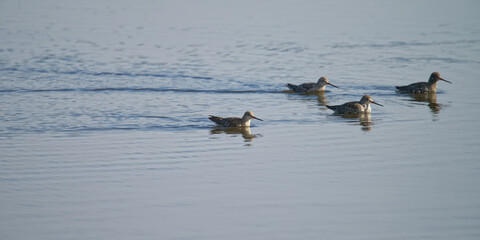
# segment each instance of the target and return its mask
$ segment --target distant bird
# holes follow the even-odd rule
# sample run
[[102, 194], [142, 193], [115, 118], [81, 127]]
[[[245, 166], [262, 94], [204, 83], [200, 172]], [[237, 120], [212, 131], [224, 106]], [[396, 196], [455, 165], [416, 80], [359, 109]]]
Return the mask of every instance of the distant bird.
[[328, 81], [327, 77], [323, 76], [322, 77], [321, 76], [317, 82], [317, 83], [312, 82], [310, 83], [305, 83], [298, 85], [287, 83], [286, 86], [293, 91], [297, 93], [310, 93], [322, 91], [325, 91], [326, 84], [337, 88], [340, 88], [338, 87], [328, 82]]
[[355, 114], [366, 113], [370, 113], [371, 111], [370, 103], [376, 104], [383, 107], [384, 106], [380, 104], [373, 101], [371, 97], [368, 95], [364, 95], [359, 102], [350, 102], [339, 105], [332, 106], [326, 105], [326, 107], [332, 110], [334, 110], [335, 113], [340, 114]]
[[446, 81], [444, 82], [452, 83], [440, 77], [440, 74], [437, 72], [433, 72], [430, 76], [429, 81], [427, 82], [419, 82], [404, 86], [396, 86], [396, 87], [400, 92], [413, 93], [421, 93], [436, 92], [436, 85], [439, 80]]
[[231, 117], [225, 118], [209, 115], [209, 119], [213, 122], [220, 126], [227, 127], [248, 127], [250, 126], [250, 122], [252, 118], [262, 121], [264, 120], [255, 117], [251, 111], [246, 111], [248, 112], [245, 112], [242, 118]]

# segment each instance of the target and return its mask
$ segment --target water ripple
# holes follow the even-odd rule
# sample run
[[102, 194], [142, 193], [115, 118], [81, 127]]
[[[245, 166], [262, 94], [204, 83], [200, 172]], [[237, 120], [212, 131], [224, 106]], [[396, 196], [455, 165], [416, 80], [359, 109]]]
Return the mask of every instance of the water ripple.
[[408, 57], [410, 58], [402, 57], [393, 57], [388, 59], [398, 62], [407, 63], [411, 63], [415, 61], [420, 61], [435, 62], [454, 63], [480, 63], [479, 61], [472, 60], [460, 59], [445, 57]]
[[430, 42], [421, 42], [413, 41], [409, 42], [401, 41], [393, 41], [386, 43], [375, 43], [361, 44], [357, 44], [337, 43], [330, 46], [333, 48], [391, 48], [395, 47], [414, 46], [434, 46], [445, 45], [462, 44], [466, 43], [467, 44], [476, 44], [480, 43], [480, 40], [460, 40], [456, 41], [452, 41]]
[[146, 77], [169, 78], [189, 78], [194, 79], [211, 80], [214, 78], [209, 77], [178, 74], [144, 73], [139, 73], [117, 72], [89, 72], [80, 70], [68, 71], [47, 70], [43, 69], [33, 68], [22, 69], [14, 67], [1, 68], [0, 71], [13, 71], [24, 72], [45, 73], [60, 74], [73, 75], [77, 75], [82, 74], [80, 75], [103, 76], [113, 76], [136, 77]]
[[163, 92], [198, 93], [231, 93], [235, 94], [252, 93], [283, 93], [283, 91], [265, 90], [230, 90], [226, 89], [222, 90], [195, 89], [186, 89], [164, 88], [146, 88], [124, 87], [106, 87], [104, 88], [70, 88], [48, 89], [0, 89], [0, 93], [10, 93], [14, 92], [25, 93], [33, 92], [31, 93], [40, 92], [71, 92], [75, 91], [84, 92], [120, 92], [124, 91], [139, 92]]

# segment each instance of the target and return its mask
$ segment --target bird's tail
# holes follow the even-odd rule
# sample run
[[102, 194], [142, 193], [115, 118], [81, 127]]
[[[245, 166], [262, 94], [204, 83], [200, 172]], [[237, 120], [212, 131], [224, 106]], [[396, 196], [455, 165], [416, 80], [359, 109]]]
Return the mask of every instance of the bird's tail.
[[297, 87], [298, 86], [293, 84], [287, 83], [286, 86], [287, 87], [293, 91], [295, 91]]
[[222, 117], [212, 116], [214, 115], [209, 115], [209, 119], [213, 122], [219, 124], [221, 122], [223, 118]]
[[338, 106], [325, 105], [326, 107], [330, 109], [335, 111], [338, 107]]

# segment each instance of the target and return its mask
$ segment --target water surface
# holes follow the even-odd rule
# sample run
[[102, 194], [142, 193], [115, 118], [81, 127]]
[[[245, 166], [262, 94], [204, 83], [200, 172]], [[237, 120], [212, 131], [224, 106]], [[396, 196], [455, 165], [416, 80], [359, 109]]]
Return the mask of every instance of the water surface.
[[[480, 142], [479, 102], [480, 50], [479, 4], [474, 1], [420, 1], [410, 2], [376, 1], [229, 2], [219, 1], [143, 1], [133, 4], [105, 0], [88, 2], [27, 0], [0, 2], [0, 182], [0, 239], [315, 239], [478, 239], [480, 235], [480, 163], [478, 159]], [[334, 115], [324, 106], [359, 100], [365, 93], [386, 107], [374, 105], [372, 114], [351, 118]], [[396, 93], [394, 86], [427, 80], [433, 70], [454, 83], [439, 82], [437, 94], [413, 95]], [[220, 129], [208, 120], [208, 115], [241, 116], [248, 109], [265, 122], [253, 120], [250, 129]], [[302, 95], [285, 92], [285, 83], [315, 82], [323, 74], [338, 87], [318, 95]]]

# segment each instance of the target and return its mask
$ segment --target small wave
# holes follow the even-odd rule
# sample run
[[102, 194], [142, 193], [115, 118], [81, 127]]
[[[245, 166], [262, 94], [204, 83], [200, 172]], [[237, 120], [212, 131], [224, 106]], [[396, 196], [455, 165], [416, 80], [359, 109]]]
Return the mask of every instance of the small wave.
[[392, 60], [396, 62], [409, 63], [413, 62], [413, 59], [412, 58], [400, 57], [394, 57], [389, 59]]
[[413, 57], [409, 58], [401, 57], [394, 57], [389, 59], [396, 62], [409, 63], [411, 63], [415, 61], [420, 61], [435, 62], [454, 63], [480, 63], [479, 61], [470, 60], [464, 59], [448, 58], [434, 57]]
[[351, 88], [352, 89], [366, 91], [386, 91], [395, 90], [395, 86], [391, 85], [348, 85], [347, 87]]
[[116, 72], [88, 72], [80, 70], [70, 71], [63, 71], [49, 70], [33, 68], [28, 68], [24, 69], [12, 67], [4, 68], [0, 69], [0, 71], [17, 71], [24, 72], [47, 73], [57, 74], [74, 75], [79, 75], [102, 76], [112, 76], [135, 77], [143, 77], [166, 78], [188, 78], [206, 80], [212, 80], [212, 77], [196, 76], [180, 74], [173, 74], [151, 73], [138, 73]]
[[139, 125], [125, 126], [120, 126], [90, 127], [86, 126], [82, 127], [58, 128], [35, 129], [27, 128], [24, 129], [22, 128], [9, 129], [5, 131], [0, 130], [0, 137], [5, 137], [26, 134], [33, 134], [56, 133], [81, 133], [96, 132], [119, 131], [152, 131], [156, 130], [169, 131], [188, 131], [198, 129], [207, 129], [211, 127], [211, 125], [206, 125], [207, 123], [203, 124], [197, 125], [190, 124], [184, 125], [166, 124], [168, 125], [157, 125], [143, 126]]
[[252, 93], [283, 93], [283, 91], [265, 90], [231, 90], [227, 89], [223, 90], [194, 89], [184, 89], [162, 88], [144, 88], [124, 87], [126, 88], [118, 87], [107, 87], [105, 88], [70, 88], [48, 89], [0, 89], [0, 93], [8, 93], [17, 92], [21, 93], [38, 92], [70, 92], [74, 91], [85, 92], [108, 92], [125, 91], [140, 92], [144, 91], [149, 92], [169, 92], [192, 93], [229, 93], [233, 94]]
[[174, 118], [165, 116], [160, 116], [144, 115], [134, 115], [134, 117], [142, 118], [146, 118], [161, 119], [170, 119], [174, 120]]
[[280, 52], [290, 52], [299, 53], [308, 50], [308, 48], [306, 47], [296, 46], [295, 42], [283, 42], [279, 43], [261, 44], [259, 44], [254, 46], [254, 48], [263, 50], [267, 51]]
[[387, 43], [380, 43], [360, 44], [343, 44], [341, 43], [332, 45], [332, 48], [390, 48], [394, 47], [411, 46], [418, 46], [433, 45], [430, 43], [410, 42], [391, 42]]
[[453, 41], [431, 42], [420, 42], [414, 41], [410, 42], [400, 41], [394, 41], [386, 43], [379, 43], [357, 44], [352, 44], [340, 43], [334, 44], [330, 47], [335, 48], [392, 48], [396, 47], [415, 46], [434, 46], [445, 45], [462, 44], [466, 43], [467, 44], [476, 44], [480, 43], [480, 40], [460, 40], [458, 41]]

